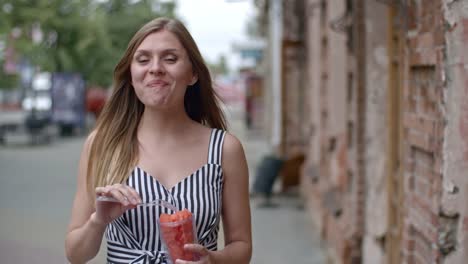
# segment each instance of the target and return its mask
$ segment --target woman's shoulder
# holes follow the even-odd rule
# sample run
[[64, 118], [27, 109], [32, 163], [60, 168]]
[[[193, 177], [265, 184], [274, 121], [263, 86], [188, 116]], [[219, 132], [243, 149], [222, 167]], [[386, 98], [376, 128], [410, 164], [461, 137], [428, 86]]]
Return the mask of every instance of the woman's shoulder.
[[234, 135], [229, 132], [225, 131], [223, 151], [223, 155], [228, 159], [239, 157], [240, 155], [244, 155], [244, 152], [242, 144], [240, 140]]
[[241, 141], [234, 135], [228, 132], [225, 133], [221, 162], [221, 164], [225, 176], [226, 182], [231, 181], [226, 179], [241, 179], [244, 171], [248, 176], [247, 166], [247, 162], [243, 147]]

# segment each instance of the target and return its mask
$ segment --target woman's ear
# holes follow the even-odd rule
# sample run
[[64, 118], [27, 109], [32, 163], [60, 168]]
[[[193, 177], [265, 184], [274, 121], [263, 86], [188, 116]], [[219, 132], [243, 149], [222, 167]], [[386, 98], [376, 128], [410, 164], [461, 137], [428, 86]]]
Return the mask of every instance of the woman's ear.
[[190, 86], [194, 85], [198, 80], [198, 76], [195, 74], [194, 74], [191, 79], [190, 84]]

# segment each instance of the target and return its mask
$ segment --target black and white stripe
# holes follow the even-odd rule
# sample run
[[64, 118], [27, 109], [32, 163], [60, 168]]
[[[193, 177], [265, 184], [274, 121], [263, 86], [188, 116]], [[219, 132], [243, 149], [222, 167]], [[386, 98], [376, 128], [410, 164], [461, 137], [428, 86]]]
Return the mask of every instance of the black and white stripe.
[[[221, 164], [222, 153], [225, 131], [213, 129], [211, 133], [207, 163], [185, 178], [170, 189], [166, 188], [153, 177], [137, 166], [127, 181], [128, 185], [134, 188], [140, 195], [144, 203], [158, 199], [162, 199], [170, 202], [180, 209], [186, 208], [194, 214], [197, 232], [198, 242], [211, 250], [217, 250], [217, 243], [222, 201], [223, 175]], [[140, 263], [144, 264], [167, 263], [164, 257], [162, 245], [157, 224], [157, 219], [161, 213], [171, 213], [168, 209], [155, 206], [139, 207], [128, 211], [108, 225], [106, 232], [106, 238], [108, 242], [108, 250], [107, 259], [108, 263]]]

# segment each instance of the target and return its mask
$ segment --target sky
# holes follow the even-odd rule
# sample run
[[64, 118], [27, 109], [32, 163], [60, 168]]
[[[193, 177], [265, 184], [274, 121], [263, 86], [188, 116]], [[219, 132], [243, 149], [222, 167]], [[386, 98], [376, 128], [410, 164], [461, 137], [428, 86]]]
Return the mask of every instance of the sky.
[[253, 0], [177, 0], [177, 15], [183, 21], [195, 40], [202, 54], [207, 61], [212, 62], [216, 62], [219, 56], [222, 54], [226, 55], [230, 70], [234, 70], [240, 65], [241, 61], [238, 55], [232, 50], [232, 44], [241, 42], [248, 39], [246, 32], [246, 25], [248, 20], [254, 13]]

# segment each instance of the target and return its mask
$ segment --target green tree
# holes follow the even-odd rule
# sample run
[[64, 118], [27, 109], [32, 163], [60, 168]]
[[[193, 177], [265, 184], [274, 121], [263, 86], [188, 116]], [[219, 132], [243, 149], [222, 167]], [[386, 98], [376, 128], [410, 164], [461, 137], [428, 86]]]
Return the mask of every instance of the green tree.
[[[12, 31], [21, 32], [21, 34], [7, 43], [7, 45], [14, 45], [16, 52], [27, 58], [44, 71], [71, 72], [81, 72], [88, 83], [107, 87], [111, 84], [113, 68], [125, 49], [128, 42], [137, 29], [144, 23], [157, 16], [174, 16], [175, 3], [162, 3], [157, 0], [110, 0], [106, 1], [86, 0], [0, 0], [0, 36], [9, 36]], [[42, 39], [35, 41], [35, 34], [42, 31]]]

